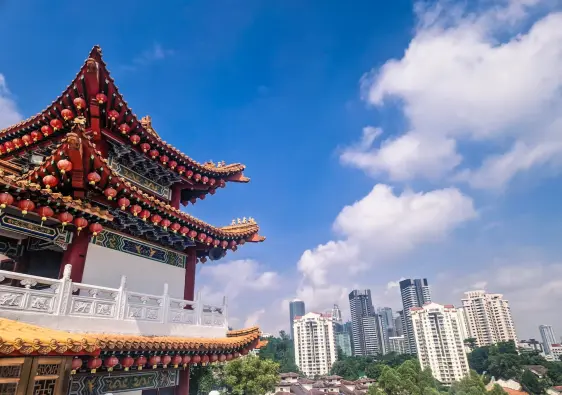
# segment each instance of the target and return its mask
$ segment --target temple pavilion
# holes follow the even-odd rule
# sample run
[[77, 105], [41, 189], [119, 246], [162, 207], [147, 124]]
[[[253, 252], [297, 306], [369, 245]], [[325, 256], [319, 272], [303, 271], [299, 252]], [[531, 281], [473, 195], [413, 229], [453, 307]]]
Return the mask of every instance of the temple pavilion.
[[0, 394], [75, 395], [99, 395], [111, 393], [188, 395], [190, 365], [223, 363], [247, 354], [259, 344], [259, 328], [229, 331], [227, 299], [216, 305], [208, 304], [195, 289], [196, 265], [221, 259], [246, 244], [264, 241], [252, 217], [235, 220], [229, 226], [215, 227], [180, 210], [222, 191], [230, 182], [247, 183], [243, 164], [199, 163], [161, 139], [148, 115], [138, 119], [120, 93], [105, 64], [99, 47], [94, 47], [75, 78], [56, 100], [35, 116], [0, 131]]

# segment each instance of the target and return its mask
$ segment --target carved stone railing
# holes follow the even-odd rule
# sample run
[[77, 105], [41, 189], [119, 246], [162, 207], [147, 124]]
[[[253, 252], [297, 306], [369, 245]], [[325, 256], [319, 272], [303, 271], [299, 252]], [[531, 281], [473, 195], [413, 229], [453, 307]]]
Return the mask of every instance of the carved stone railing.
[[126, 276], [122, 277], [119, 289], [72, 282], [70, 278], [71, 265], [66, 265], [61, 279], [53, 279], [0, 270], [0, 317], [6, 311], [81, 318], [145, 322], [165, 324], [202, 326], [228, 328], [226, 297], [220, 307], [203, 303], [200, 292], [194, 301], [170, 298], [168, 294], [168, 285], [164, 283], [164, 291], [162, 295], [150, 295], [127, 290]]

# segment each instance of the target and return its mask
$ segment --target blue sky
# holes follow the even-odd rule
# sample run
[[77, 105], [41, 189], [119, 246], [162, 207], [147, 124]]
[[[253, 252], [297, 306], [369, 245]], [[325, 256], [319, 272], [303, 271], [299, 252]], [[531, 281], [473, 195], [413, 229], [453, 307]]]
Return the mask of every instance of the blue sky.
[[212, 224], [227, 224], [233, 217], [252, 216], [261, 224], [266, 243], [244, 247], [226, 260], [200, 268], [197, 283], [206, 294], [228, 294], [234, 326], [258, 323], [268, 332], [287, 328], [287, 301], [298, 296], [313, 310], [323, 310], [338, 302], [346, 310], [345, 294], [355, 287], [371, 287], [376, 306], [400, 307], [395, 282], [403, 277], [428, 276], [436, 302], [459, 304], [463, 292], [476, 288], [502, 293], [510, 300], [520, 337], [538, 337], [538, 324], [552, 324], [562, 335], [562, 319], [553, 313], [562, 301], [560, 246], [562, 224], [559, 206], [562, 144], [560, 108], [562, 101], [562, 35], [555, 26], [562, 21], [554, 0], [523, 0], [481, 1], [469, 11], [454, 1], [425, 2], [426, 8], [409, 1], [172, 1], [159, 5], [100, 1], [84, 14], [84, 4], [64, 1], [44, 3], [0, 0], [0, 75], [0, 123], [34, 114], [53, 100], [72, 79], [93, 45], [101, 44], [105, 60], [123, 95], [139, 117], [149, 113], [160, 136], [196, 159], [246, 163], [250, 185], [231, 185], [189, 211]]

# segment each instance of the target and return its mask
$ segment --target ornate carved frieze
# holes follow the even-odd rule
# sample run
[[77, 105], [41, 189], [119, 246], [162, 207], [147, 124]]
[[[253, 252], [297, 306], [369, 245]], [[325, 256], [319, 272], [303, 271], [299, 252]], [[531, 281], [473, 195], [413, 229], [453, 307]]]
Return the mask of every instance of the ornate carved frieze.
[[15, 240], [4, 237], [0, 237], [0, 254], [10, 257], [17, 257], [22, 255], [23, 249], [23, 244], [19, 243]]
[[12, 216], [4, 213], [0, 217], [0, 229], [4, 229], [51, 242], [65, 250], [72, 240], [72, 233], [62, 229], [46, 227], [26, 219]]
[[141, 240], [133, 238], [104, 229], [100, 234], [92, 238], [92, 243], [101, 246], [126, 253], [138, 256], [156, 261], [178, 267], [185, 268], [186, 262], [186, 255], [168, 249], [160, 248], [152, 244], [145, 243]]
[[70, 386], [69, 395], [102, 395], [108, 393], [116, 393], [135, 390], [142, 390], [153, 389], [177, 386], [179, 381], [179, 375], [177, 370], [164, 370], [160, 371], [151, 371], [116, 374], [115, 373], [94, 375], [73, 376]]

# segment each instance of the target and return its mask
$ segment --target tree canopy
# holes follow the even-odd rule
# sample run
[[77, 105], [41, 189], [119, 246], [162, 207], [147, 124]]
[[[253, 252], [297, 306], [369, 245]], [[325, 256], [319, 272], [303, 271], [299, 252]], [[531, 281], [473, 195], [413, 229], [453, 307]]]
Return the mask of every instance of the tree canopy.
[[406, 354], [398, 354], [393, 352], [382, 356], [340, 356], [336, 362], [332, 365], [331, 374], [339, 375], [340, 376], [347, 380], [356, 380], [364, 376], [374, 379], [378, 379], [382, 371], [382, 366], [398, 367], [404, 362], [415, 358], [414, 356]]
[[261, 395], [273, 391], [277, 382], [279, 381], [279, 364], [273, 361], [266, 359], [261, 359], [255, 356], [249, 356], [234, 360], [226, 364], [224, 371], [224, 384], [228, 389], [227, 393], [235, 395]]
[[280, 331], [279, 337], [274, 337], [268, 338], [268, 344], [259, 350], [259, 358], [271, 360], [278, 363], [280, 373], [287, 373], [292, 372], [299, 373], [299, 369], [295, 363], [294, 344], [288, 335], [284, 331]]

